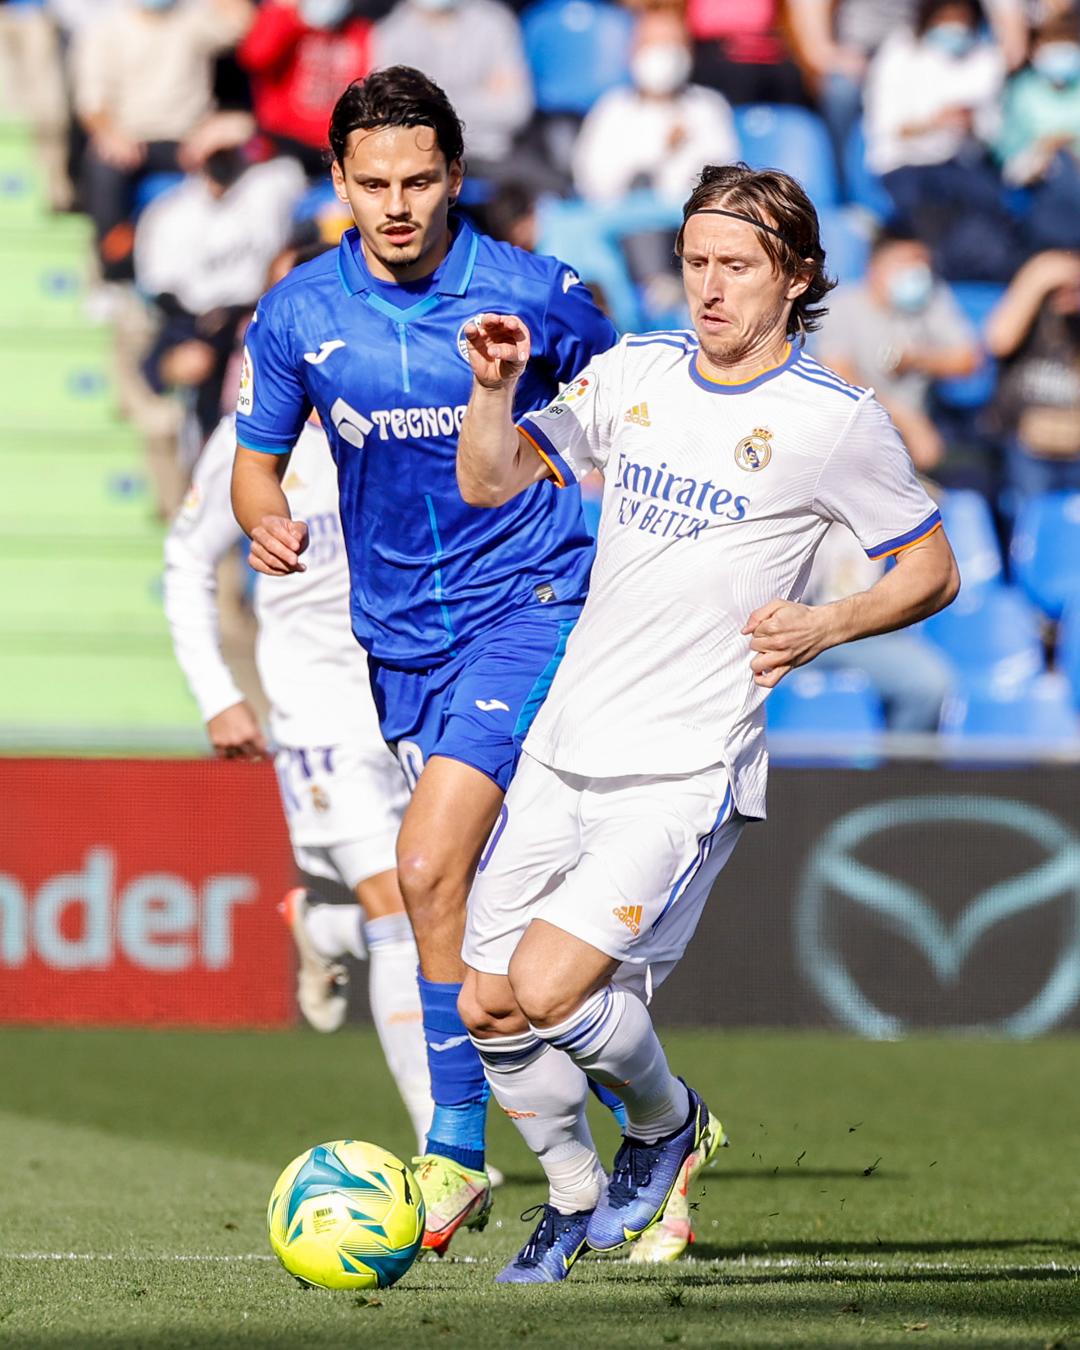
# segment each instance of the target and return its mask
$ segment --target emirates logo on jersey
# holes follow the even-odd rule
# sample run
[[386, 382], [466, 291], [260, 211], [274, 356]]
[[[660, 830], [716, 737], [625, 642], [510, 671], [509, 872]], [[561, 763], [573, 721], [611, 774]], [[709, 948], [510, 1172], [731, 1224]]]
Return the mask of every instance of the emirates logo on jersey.
[[772, 434], [768, 428], [758, 427], [749, 435], [738, 442], [734, 452], [736, 464], [742, 469], [749, 472], [755, 472], [765, 468], [771, 460], [772, 454], [771, 438]]

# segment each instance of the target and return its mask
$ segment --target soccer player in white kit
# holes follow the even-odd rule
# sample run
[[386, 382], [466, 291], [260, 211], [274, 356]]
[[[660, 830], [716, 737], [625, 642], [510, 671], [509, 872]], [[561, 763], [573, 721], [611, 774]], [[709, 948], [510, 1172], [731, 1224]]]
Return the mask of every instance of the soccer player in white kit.
[[[308, 873], [340, 882], [356, 895], [357, 905], [310, 905], [303, 891], [290, 891], [285, 907], [301, 956], [298, 998], [306, 1017], [320, 1030], [334, 1030], [344, 1016], [343, 969], [333, 958], [346, 952], [368, 956], [371, 1012], [386, 1059], [422, 1146], [432, 1111], [417, 978], [418, 953], [397, 883], [395, 843], [408, 794], [401, 768], [382, 740], [369, 683], [366, 655], [350, 631], [348, 567], [340, 531], [336, 472], [323, 429], [309, 420], [299, 438], [283, 486], [294, 514], [308, 522], [311, 540], [302, 569], [288, 577], [256, 580], [257, 668], [270, 704], [270, 726], [281, 796], [297, 864]], [[212, 434], [197, 464], [191, 489], [166, 538], [165, 607], [178, 659], [220, 754], [252, 758], [268, 751], [262, 733], [220, 652], [215, 572], [222, 557], [246, 539], [231, 510], [230, 483], [236, 439], [235, 418], [228, 415]]]
[[[690, 1158], [708, 1153], [717, 1128], [697, 1094], [672, 1073], [647, 1011], [648, 995], [682, 956], [711, 889], [747, 822], [765, 817], [764, 701], [771, 686], [830, 646], [914, 623], [952, 601], [959, 576], [936, 509], [916, 478], [908, 453], [880, 403], [806, 356], [797, 337], [817, 324], [828, 282], [815, 209], [798, 183], [785, 174], [733, 165], [705, 170], [685, 208], [679, 248], [694, 331], [629, 336], [593, 362], [546, 410], [511, 421], [512, 389], [529, 353], [529, 332], [516, 316], [483, 315], [466, 330], [475, 383], [459, 442], [458, 478], [467, 502], [494, 506], [546, 476], [561, 485], [599, 468], [605, 479], [597, 556], [586, 603], [546, 702], [535, 720], [472, 892], [463, 953], [468, 970], [460, 1005], [497, 1098], [545, 1167], [551, 1193], [535, 1233], [498, 1278], [508, 1283], [562, 1280], [582, 1250], [611, 1251], [655, 1225]], [[849, 526], [871, 557], [895, 556], [895, 565], [870, 590], [837, 603], [813, 608], [798, 602], [817, 547], [834, 520]], [[629, 1124], [607, 1185], [585, 1122], [586, 1074], [610, 1087], [626, 1106]]]

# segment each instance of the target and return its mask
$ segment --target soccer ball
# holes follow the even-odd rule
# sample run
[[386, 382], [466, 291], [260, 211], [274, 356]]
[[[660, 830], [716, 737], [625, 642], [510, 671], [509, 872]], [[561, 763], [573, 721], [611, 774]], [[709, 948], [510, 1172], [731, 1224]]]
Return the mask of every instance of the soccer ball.
[[271, 1193], [267, 1216], [271, 1248], [287, 1271], [304, 1283], [335, 1289], [370, 1289], [390, 1287], [406, 1273], [419, 1251], [425, 1227], [425, 1208], [419, 1187], [409, 1168], [395, 1156], [374, 1144], [353, 1140], [340, 1140], [315, 1146], [293, 1160], [283, 1171]]

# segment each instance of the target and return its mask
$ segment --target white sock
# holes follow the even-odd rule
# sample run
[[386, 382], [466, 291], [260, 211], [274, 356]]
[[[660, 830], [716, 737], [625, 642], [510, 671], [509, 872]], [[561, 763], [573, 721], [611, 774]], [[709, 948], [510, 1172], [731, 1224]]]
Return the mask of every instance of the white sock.
[[419, 1141], [419, 1153], [423, 1151], [433, 1111], [417, 974], [418, 954], [409, 920], [403, 912], [370, 920], [363, 925], [363, 936], [369, 955], [369, 996], [372, 1016], [385, 1058], [410, 1117]]
[[605, 1178], [586, 1120], [587, 1079], [567, 1056], [545, 1045], [531, 1031], [522, 1034], [473, 1040], [497, 1102], [513, 1121], [528, 1147], [535, 1153], [549, 1182], [549, 1202], [562, 1214], [591, 1210], [598, 1203]]
[[551, 1046], [565, 1051], [586, 1074], [608, 1087], [625, 1103], [628, 1118], [627, 1135], [648, 1143], [679, 1130], [688, 1120], [690, 1108], [687, 1088], [671, 1072], [645, 1005], [631, 993], [608, 986], [594, 994], [567, 1020], [558, 1026], [533, 1030]]
[[356, 903], [321, 903], [309, 906], [304, 921], [306, 932], [317, 952], [327, 960], [335, 960], [349, 953], [358, 959], [364, 959], [366, 952], [362, 935], [363, 923], [363, 909]]

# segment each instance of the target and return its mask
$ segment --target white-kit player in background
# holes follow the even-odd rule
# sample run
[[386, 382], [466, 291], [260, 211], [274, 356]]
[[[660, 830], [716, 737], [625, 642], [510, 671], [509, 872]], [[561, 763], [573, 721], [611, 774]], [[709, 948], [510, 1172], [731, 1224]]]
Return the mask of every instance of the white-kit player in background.
[[[280, 790], [297, 865], [309, 874], [342, 882], [355, 894], [358, 904], [313, 904], [303, 889], [290, 891], [282, 907], [297, 943], [300, 962], [298, 1001], [308, 1021], [320, 1031], [336, 1030], [345, 1014], [343, 954], [368, 957], [370, 1008], [383, 1051], [422, 1146], [432, 1111], [417, 978], [418, 953], [397, 883], [395, 841], [408, 795], [401, 769], [381, 738], [368, 678], [367, 658], [350, 631], [348, 567], [340, 531], [336, 470], [322, 428], [309, 421], [299, 438], [283, 486], [295, 516], [308, 522], [311, 538], [302, 569], [289, 577], [256, 579], [257, 668], [270, 704], [270, 728]], [[215, 577], [220, 560], [246, 539], [231, 511], [230, 486], [236, 434], [231, 414], [216, 427], [196, 466], [191, 489], [170, 530], [165, 547], [165, 608], [178, 661], [203, 714], [214, 749], [224, 757], [260, 758], [270, 747], [221, 654]]]
[[[523, 1283], [563, 1279], [582, 1249], [612, 1250], [656, 1224], [691, 1159], [708, 1153], [717, 1128], [700, 1096], [672, 1073], [647, 1011], [648, 995], [682, 956], [717, 876], [747, 822], [765, 816], [765, 697], [782, 676], [832, 646], [914, 623], [950, 603], [959, 585], [952, 552], [901, 439], [871, 392], [852, 387], [804, 354], [798, 336], [815, 326], [829, 288], [815, 209], [798, 183], [781, 172], [708, 167], [686, 205], [678, 245], [694, 331], [629, 336], [598, 358], [546, 409], [512, 423], [513, 388], [529, 354], [529, 332], [516, 316], [484, 315], [465, 330], [475, 384], [459, 440], [458, 477], [466, 501], [493, 507], [545, 477], [561, 485], [598, 468], [605, 477], [597, 555], [587, 600], [545, 703], [532, 726], [470, 902], [463, 953], [468, 972], [460, 1003], [496, 1097], [544, 1166], [551, 1191], [537, 1230], [498, 1279]], [[798, 602], [817, 547], [834, 520], [849, 526], [871, 558], [894, 555], [896, 564], [869, 591], [815, 608]], [[608, 1185], [585, 1124], [586, 1074], [609, 1087], [625, 1104], [629, 1122]]]

